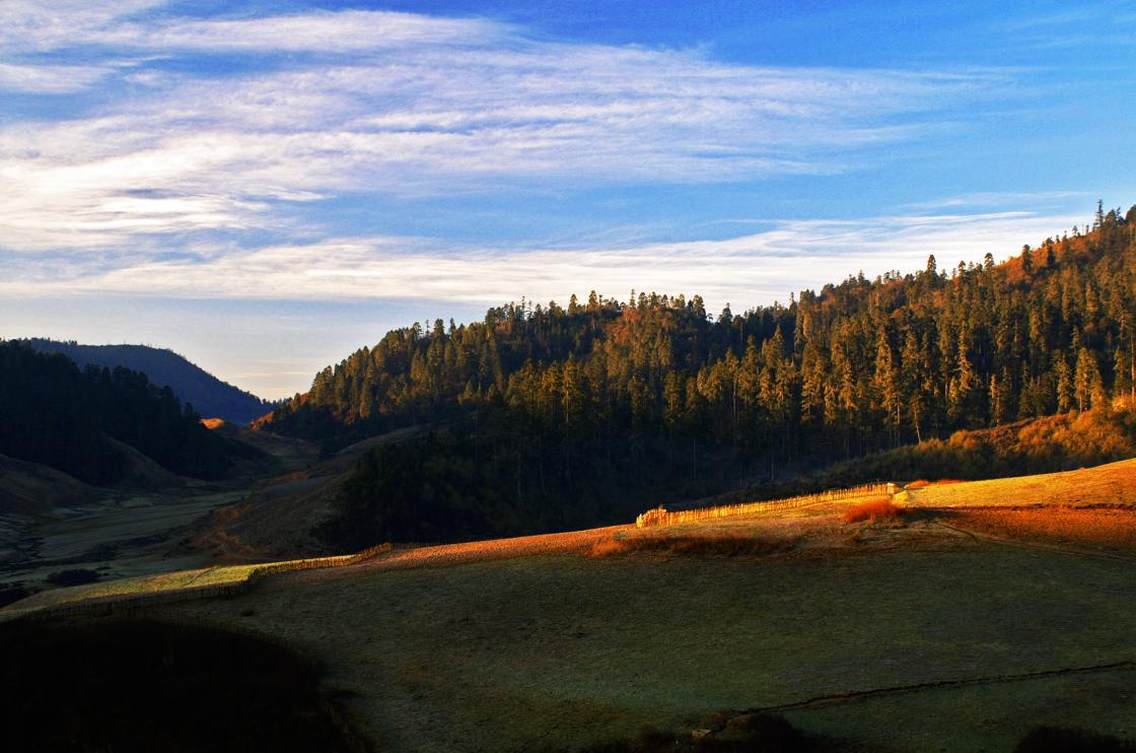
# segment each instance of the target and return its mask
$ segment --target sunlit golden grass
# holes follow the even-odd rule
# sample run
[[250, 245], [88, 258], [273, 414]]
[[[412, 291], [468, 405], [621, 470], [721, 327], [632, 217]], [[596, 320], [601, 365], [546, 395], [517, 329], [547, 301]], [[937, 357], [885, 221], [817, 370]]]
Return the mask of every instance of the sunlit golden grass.
[[184, 592], [220, 590], [244, 584], [259, 574], [271, 572], [335, 566], [357, 560], [357, 556], [327, 557], [269, 563], [232, 565], [180, 571], [162, 574], [106, 581], [97, 583], [42, 591], [14, 604], [0, 612], [0, 617], [31, 611], [64, 607], [78, 603]]
[[13, 608], [21, 610], [47, 608], [89, 600], [116, 597], [125, 597], [163, 592], [234, 584], [245, 581], [258, 565], [236, 565], [230, 566], [181, 571], [150, 576], [112, 580], [93, 584], [43, 591], [15, 604]]
[[1055, 473], [951, 483], [935, 482], [922, 489], [909, 489], [909, 506], [946, 508], [975, 506], [984, 507], [1002, 506], [1017, 507], [1036, 505], [1074, 507], [1097, 506], [1136, 506], [1136, 460], [1126, 460], [1095, 467]]
[[967, 529], [1002, 538], [1009, 538], [1053, 544], [1081, 544], [1116, 549], [1136, 549], [1136, 510], [1051, 507], [1038, 507], [1023, 509], [964, 509], [955, 511], [951, 518], [954, 523]]
[[853, 523], [865, 521], [897, 520], [902, 514], [902, 509], [895, 505], [890, 497], [881, 497], [868, 500], [849, 507], [844, 511], [842, 518], [845, 523]]
[[920, 479], [904, 484], [903, 488], [908, 491], [916, 491], [935, 486], [941, 486], [962, 483], [962, 481], [957, 479], [941, 479], [930, 481], [926, 479]]
[[435, 546], [414, 547], [392, 551], [388, 543], [349, 555], [310, 558], [266, 563], [231, 565], [109, 581], [87, 585], [43, 591], [0, 610], [0, 620], [28, 612], [66, 607], [84, 602], [99, 602], [109, 599], [128, 599], [153, 595], [176, 597], [179, 592], [191, 597], [191, 593], [211, 590], [228, 593], [255, 578], [281, 572], [337, 568], [366, 562], [373, 569], [403, 569], [425, 567], [444, 567], [459, 564], [546, 554], [569, 553], [586, 553], [596, 541], [611, 537], [613, 532], [627, 527], [605, 528]]

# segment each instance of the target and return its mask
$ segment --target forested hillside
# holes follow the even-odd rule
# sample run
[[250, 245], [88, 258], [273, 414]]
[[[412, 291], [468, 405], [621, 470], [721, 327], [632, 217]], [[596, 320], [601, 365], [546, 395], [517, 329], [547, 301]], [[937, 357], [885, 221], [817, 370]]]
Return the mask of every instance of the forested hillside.
[[627, 303], [592, 295], [586, 303], [510, 305], [489, 310], [483, 322], [447, 328], [439, 319], [428, 332], [418, 325], [388, 333], [374, 348], [364, 348], [316, 376], [310, 391], [277, 410], [270, 420], [274, 430], [320, 439], [359, 436], [478, 409], [507, 413], [510, 428], [570, 438], [605, 429], [697, 438], [716, 443], [795, 454], [803, 450], [850, 454], [950, 432], [1089, 407], [1132, 391], [1136, 352], [1136, 206], [1125, 215], [1101, 212], [1094, 230], [1047, 241], [1000, 266], [988, 254], [984, 263], [939, 270], [932, 256], [923, 272], [866, 280], [862, 276], [802, 294], [792, 303], [709, 317], [700, 299], [640, 293]]
[[310, 391], [276, 410], [266, 424], [276, 431], [323, 441], [329, 448], [404, 425], [445, 423], [459, 438], [451, 449], [474, 467], [480, 484], [515, 505], [537, 506], [536, 499], [555, 499], [560, 510], [579, 512], [585, 501], [607, 510], [608, 500], [649, 496], [667, 488], [675, 495], [709, 492], [749, 473], [809, 468], [952, 433], [1075, 410], [1100, 408], [1136, 390], [1136, 211], [1098, 211], [1091, 226], [1043, 242], [1000, 265], [988, 253], [983, 261], [940, 270], [933, 255], [922, 271], [867, 280], [861, 275], [773, 306], [710, 316], [700, 299], [640, 292], [624, 302], [591, 294], [585, 303], [513, 304], [488, 310], [484, 322], [400, 328], [317, 375]]
[[108, 484], [119, 481], [127, 469], [128, 459], [108, 438], [127, 444], [174, 473], [201, 478], [219, 478], [231, 468], [235, 458], [259, 455], [257, 451], [214, 434], [202, 426], [198, 415], [178, 401], [169, 387], [157, 388], [143, 374], [120, 367], [113, 370], [91, 366], [82, 371], [64, 355], [40, 353], [23, 343], [0, 341], [0, 454], [47, 465], [91, 483]]
[[218, 417], [234, 423], [245, 424], [271, 410], [271, 405], [257, 397], [219, 379], [171, 350], [138, 345], [88, 345], [37, 338], [25, 341], [34, 349], [45, 352], [57, 352], [68, 356], [82, 369], [89, 365], [112, 370], [119, 366], [145, 374], [150, 382], [160, 387], [169, 386], [180, 401], [192, 405], [195, 411], [206, 417]]

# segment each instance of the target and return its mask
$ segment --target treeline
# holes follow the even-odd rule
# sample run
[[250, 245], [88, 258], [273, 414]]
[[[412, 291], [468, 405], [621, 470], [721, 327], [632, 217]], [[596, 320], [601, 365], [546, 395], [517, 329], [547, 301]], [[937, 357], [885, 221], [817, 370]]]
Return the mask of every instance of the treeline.
[[168, 387], [158, 389], [143, 374], [123, 368], [108, 369], [91, 366], [82, 371], [64, 355], [39, 353], [21, 342], [0, 342], [0, 453], [59, 469], [91, 484], [112, 484], [122, 479], [129, 469], [129, 458], [107, 438], [113, 438], [141, 452], [168, 470], [187, 476], [209, 479], [221, 477], [233, 466], [235, 457], [259, 456], [260, 452], [211, 433], [200, 424], [200, 418], [188, 404], [183, 406]]
[[440, 319], [428, 331], [419, 325], [390, 332], [373, 348], [364, 348], [317, 375], [310, 390], [275, 411], [269, 421], [274, 430], [337, 444], [398, 427], [460, 416], [478, 416], [480, 429], [567, 441], [609, 433], [691, 439], [791, 458], [805, 451], [812, 457], [853, 456], [951, 432], [1102, 405], [1136, 389], [1136, 209], [1098, 211], [1092, 229], [1050, 240], [999, 266], [988, 253], [984, 262], [940, 271], [932, 255], [925, 270], [912, 274], [890, 273], [870, 282], [861, 275], [816, 292], [806, 291], [790, 303], [709, 317], [701, 299], [641, 293], [624, 302], [593, 295], [583, 304], [573, 297], [567, 306], [520, 303], [488, 310], [484, 322], [446, 327]]

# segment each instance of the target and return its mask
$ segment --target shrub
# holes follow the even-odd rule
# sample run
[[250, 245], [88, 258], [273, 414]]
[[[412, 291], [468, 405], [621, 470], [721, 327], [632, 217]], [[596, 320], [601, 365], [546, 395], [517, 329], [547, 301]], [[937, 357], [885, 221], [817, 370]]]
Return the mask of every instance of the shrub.
[[843, 515], [844, 523], [854, 523], [863, 521], [892, 520], [899, 518], [902, 513], [901, 508], [895, 505], [890, 497], [881, 497], [854, 505], [846, 509]]

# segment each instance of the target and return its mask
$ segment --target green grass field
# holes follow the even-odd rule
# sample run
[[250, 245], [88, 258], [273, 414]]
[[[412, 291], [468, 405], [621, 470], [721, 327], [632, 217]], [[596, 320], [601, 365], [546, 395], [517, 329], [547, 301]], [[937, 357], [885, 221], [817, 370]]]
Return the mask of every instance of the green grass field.
[[[1115, 532], [1136, 525], [1134, 463], [1121, 463], [1069, 474], [929, 487], [909, 496], [904, 519], [843, 524], [844, 503], [823, 504], [772, 515], [720, 519], [662, 528], [623, 527], [391, 552], [345, 567], [277, 574], [233, 597], [150, 606], [147, 613], [176, 623], [221, 626], [267, 637], [314, 657], [327, 668], [326, 682], [376, 749], [432, 753], [459, 751], [566, 751], [635, 734], [645, 726], [689, 732], [711, 711], [777, 709], [803, 730], [842, 742], [844, 750], [904, 753], [1006, 751], [1029, 729], [1041, 724], [1081, 727], [1136, 740], [1136, 550]], [[251, 565], [115, 582], [45, 593], [16, 607], [43, 606], [121, 594], [156, 593], [248, 578]], [[1077, 541], [1078, 525], [1095, 532]]]
[[990, 680], [989, 684], [909, 692], [786, 712], [800, 727], [856, 742], [866, 750], [1006, 751], [1031, 725], [1059, 723], [1130, 735], [1136, 730], [1136, 675], [1130, 670], [1094, 672], [1018, 682], [994, 682], [1008, 676], [1136, 660], [1131, 642], [1136, 633], [1136, 586], [1130, 563], [978, 543], [972, 545], [808, 559], [755, 559], [553, 556], [366, 574], [306, 573], [282, 578], [236, 600], [193, 603], [162, 608], [168, 618], [239, 626], [282, 639], [327, 662], [330, 686], [354, 693], [349, 705], [365, 732], [384, 749], [406, 751], [522, 751], [547, 745], [572, 749], [587, 743], [632, 734], [644, 725], [690, 729], [705, 711], [784, 706], [815, 697], [941, 681]]

